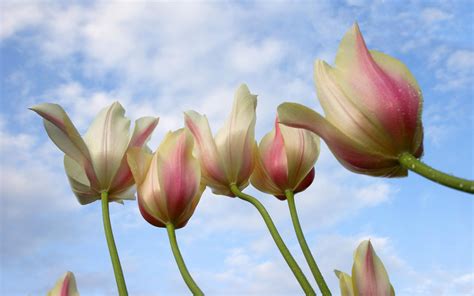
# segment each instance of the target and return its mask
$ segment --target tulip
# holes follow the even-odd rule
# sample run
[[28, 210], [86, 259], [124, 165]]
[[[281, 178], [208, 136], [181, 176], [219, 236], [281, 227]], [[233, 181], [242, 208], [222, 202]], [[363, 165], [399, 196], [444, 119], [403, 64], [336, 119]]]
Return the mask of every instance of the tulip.
[[251, 178], [251, 184], [259, 190], [273, 195], [282, 200], [286, 200], [285, 191], [289, 190], [295, 193], [300, 192], [309, 187], [314, 179], [314, 166], [319, 154], [319, 138], [311, 132], [303, 129], [292, 128], [278, 124], [278, 117], [275, 122], [275, 128], [263, 137], [258, 147], [256, 165]]
[[49, 103], [40, 104], [30, 108], [44, 118], [44, 126], [51, 140], [65, 153], [64, 160], [64, 166], [71, 187], [80, 204], [84, 205], [101, 199], [101, 192], [107, 192], [109, 200], [118, 202], [128, 199], [134, 199], [134, 181], [126, 160], [126, 152], [133, 148], [141, 148], [145, 145], [158, 122], [158, 118], [148, 117], [143, 117], [137, 120], [132, 136], [129, 135], [130, 120], [124, 116], [125, 111], [119, 103], [115, 102], [108, 107], [101, 110], [84, 136], [81, 136], [61, 106]]
[[186, 284], [194, 295], [204, 295], [193, 279], [185, 264], [177, 243], [175, 229], [184, 227], [193, 214], [205, 187], [201, 182], [201, 170], [199, 162], [193, 155], [194, 140], [188, 129], [184, 128], [173, 132], [169, 132], [154, 154], [137, 148], [128, 152], [127, 157], [131, 170], [137, 184], [139, 210], [146, 221], [155, 226], [166, 228], [168, 233], [171, 248], [180, 272]]
[[133, 149], [147, 149], [145, 145], [158, 122], [158, 118], [148, 117], [142, 117], [136, 121], [133, 135], [129, 135], [130, 120], [124, 116], [125, 111], [119, 103], [115, 102], [108, 107], [101, 110], [84, 136], [81, 136], [63, 109], [58, 104], [44, 103], [30, 108], [43, 117], [44, 126], [51, 140], [65, 153], [64, 160], [64, 166], [71, 187], [80, 204], [84, 205], [101, 199], [104, 230], [117, 284], [118, 291], [120, 296], [128, 295], [126, 285], [112, 231], [109, 212], [109, 201], [122, 202], [127, 199], [134, 199], [134, 180], [126, 159], [126, 152]]
[[217, 135], [213, 139], [207, 117], [194, 111], [185, 112], [185, 123], [193, 135], [196, 142], [198, 155], [200, 160], [202, 173], [206, 184], [211, 187], [213, 192], [220, 195], [235, 196], [229, 188], [231, 184], [235, 184], [240, 190], [244, 188], [248, 185], [250, 176], [255, 166], [255, 157], [257, 146], [254, 138], [254, 134], [256, 118], [256, 112], [257, 96], [251, 94], [247, 86], [243, 84], [236, 90], [232, 111], [223, 128], [218, 131]]
[[58, 280], [53, 288], [48, 292], [47, 296], [79, 296], [79, 293], [77, 289], [76, 282], [74, 275], [72, 272], [68, 271]]
[[335, 270], [336, 275], [339, 279], [340, 287], [342, 296], [394, 296], [395, 294], [394, 290], [389, 280], [388, 275], [382, 262], [376, 254], [370, 241], [366, 240], [361, 242], [354, 254], [354, 262], [352, 270], [352, 277], [345, 273]]
[[326, 115], [325, 118], [310, 109], [298, 104], [286, 103], [279, 106], [279, 116], [281, 123], [310, 130], [322, 137], [341, 164], [351, 171], [374, 176], [398, 177], [407, 175], [407, 169], [399, 163], [400, 154], [409, 153], [419, 158], [423, 151], [423, 132], [421, 120], [422, 98], [420, 89], [415, 79], [406, 66], [396, 59], [377, 51], [368, 50], [356, 23], [346, 34], [340, 44], [334, 68], [322, 61], [317, 61], [315, 67], [315, 75], [318, 97]]
[[138, 201], [140, 211], [145, 220], [156, 227], [166, 227], [166, 224], [171, 223], [177, 228], [183, 227], [191, 217], [205, 188], [201, 183], [201, 172], [199, 162], [192, 154], [194, 143], [191, 133], [186, 129], [182, 129], [168, 133], [156, 152], [153, 154], [142, 149], [133, 149], [127, 153], [128, 162], [137, 183]]

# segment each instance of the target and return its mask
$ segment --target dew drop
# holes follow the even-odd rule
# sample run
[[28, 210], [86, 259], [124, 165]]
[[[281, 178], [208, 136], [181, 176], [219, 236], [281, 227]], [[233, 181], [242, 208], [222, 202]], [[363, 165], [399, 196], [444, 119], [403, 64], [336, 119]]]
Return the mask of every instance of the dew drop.
[[462, 188], [463, 188], [463, 184], [459, 184], [459, 187]]

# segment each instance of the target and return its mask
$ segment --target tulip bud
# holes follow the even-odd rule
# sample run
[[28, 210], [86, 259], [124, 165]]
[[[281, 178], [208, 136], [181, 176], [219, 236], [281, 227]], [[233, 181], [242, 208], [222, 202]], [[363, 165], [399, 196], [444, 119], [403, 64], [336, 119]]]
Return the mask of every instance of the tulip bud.
[[84, 136], [81, 136], [63, 109], [58, 104], [45, 103], [30, 108], [44, 118], [44, 126], [51, 140], [65, 153], [64, 160], [64, 166], [72, 189], [80, 204], [87, 204], [100, 199], [100, 192], [108, 191], [109, 200], [120, 202], [125, 199], [134, 199], [134, 181], [126, 160], [126, 152], [133, 148], [141, 148], [145, 145], [158, 122], [158, 118], [144, 117], [137, 120], [131, 138], [129, 134], [130, 120], [124, 116], [125, 111], [119, 103], [115, 102], [110, 106], [101, 110]]
[[376, 254], [370, 241], [366, 240], [360, 243], [354, 254], [354, 263], [352, 269], [352, 277], [345, 273], [335, 270], [336, 275], [339, 279], [340, 287], [342, 296], [394, 296], [395, 294], [394, 290], [390, 282], [388, 275], [382, 262]]
[[255, 164], [256, 143], [254, 137], [256, 117], [255, 111], [257, 102], [256, 95], [252, 95], [247, 86], [243, 84], [237, 89], [231, 114], [224, 125], [213, 138], [206, 116], [193, 111], [185, 112], [185, 123], [193, 135], [196, 142], [197, 150], [200, 160], [203, 178], [208, 186], [212, 188], [213, 192], [221, 195], [234, 196], [229, 188], [231, 184], [235, 184], [239, 189], [243, 189], [248, 185], [250, 176], [254, 168]]
[[286, 199], [285, 195], [285, 191], [299, 192], [305, 190], [312, 182], [314, 178], [314, 166], [319, 154], [319, 138], [311, 132], [303, 129], [293, 128], [278, 124], [278, 117], [275, 122], [275, 128], [263, 137], [258, 148], [256, 166], [251, 178], [251, 184], [259, 190], [273, 195], [282, 200]]
[[48, 292], [47, 296], [79, 296], [79, 293], [77, 289], [76, 282], [75, 278], [73, 273], [68, 271], [58, 280], [53, 288]]
[[166, 223], [171, 223], [177, 228], [184, 227], [193, 214], [196, 207], [205, 188], [201, 183], [201, 172], [199, 162], [192, 154], [194, 143], [193, 137], [187, 129], [182, 129], [168, 133], [156, 152], [152, 154], [142, 149], [132, 149], [126, 156], [137, 185], [139, 209], [143, 217], [151, 224], [158, 227], [166, 227]]
[[279, 116], [282, 124], [309, 129], [323, 138], [338, 160], [348, 169], [355, 172], [375, 176], [399, 177], [407, 175], [407, 170], [400, 166], [398, 159], [401, 153], [407, 152], [419, 158], [423, 151], [423, 132], [421, 120], [422, 98], [420, 89], [415, 79], [406, 66], [394, 58], [377, 51], [369, 51], [356, 23], [346, 34], [341, 41], [334, 68], [322, 61], [316, 61], [315, 76], [318, 96], [325, 113], [325, 118], [305, 107], [297, 104], [285, 103], [279, 106]]

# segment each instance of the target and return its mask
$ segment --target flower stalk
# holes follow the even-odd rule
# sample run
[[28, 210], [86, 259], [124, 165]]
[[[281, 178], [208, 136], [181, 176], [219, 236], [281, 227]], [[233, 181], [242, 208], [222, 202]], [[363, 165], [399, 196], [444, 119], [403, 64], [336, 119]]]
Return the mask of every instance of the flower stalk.
[[319, 269], [317, 264], [315, 260], [307, 243], [300, 224], [295, 204], [294, 193], [290, 190], [286, 190], [285, 193], [288, 203], [289, 210], [296, 235], [302, 251], [307, 262], [314, 277], [321, 292], [323, 296], [330, 296], [332, 295], [326, 283], [322, 274]]
[[108, 192], [104, 191], [101, 194], [102, 210], [104, 229], [105, 234], [110, 255], [113, 267], [118, 290], [120, 296], [128, 296], [127, 288], [126, 285], [118, 253], [115, 243], [114, 239], [110, 220], [109, 209]]
[[305, 276], [283, 241], [270, 216], [264, 206], [255, 198], [251, 196], [240, 191], [238, 187], [234, 184], [230, 184], [230, 189], [233, 194], [241, 199], [246, 201], [250, 203], [255, 206], [261, 215], [264, 220], [271, 235], [274, 241], [284, 258], [306, 295], [316, 295], [313, 289]]
[[175, 230], [175, 226], [171, 223], [167, 223], [166, 226], [170, 244], [172, 251], [180, 272], [183, 279], [190, 290], [194, 295], [205, 295], [193, 279], [186, 266], [178, 246], [176, 238]]
[[468, 193], [474, 194], [474, 181], [457, 177], [444, 173], [433, 168], [424, 163], [409, 153], [402, 153], [399, 158], [400, 164], [406, 168], [426, 178], [440, 184], [450, 188]]

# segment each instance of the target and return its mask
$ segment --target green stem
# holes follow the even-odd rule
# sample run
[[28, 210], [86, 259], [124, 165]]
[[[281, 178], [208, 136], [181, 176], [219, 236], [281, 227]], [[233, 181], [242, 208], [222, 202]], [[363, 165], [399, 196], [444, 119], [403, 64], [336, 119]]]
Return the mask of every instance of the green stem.
[[287, 198], [290, 213], [295, 232], [299, 243], [307, 262], [314, 277], [323, 296], [331, 296], [331, 293], [322, 275], [312, 254], [304, 236], [299, 220], [297, 212], [295, 203], [294, 194], [291, 190], [286, 190], [285, 195]]
[[269, 230], [271, 235], [284, 258], [299, 283], [304, 291], [306, 295], [316, 295], [313, 289], [305, 276], [283, 241], [270, 216], [263, 205], [255, 198], [240, 191], [238, 187], [234, 184], [231, 184], [230, 189], [234, 195], [250, 203], [255, 206], [261, 215], [265, 222]]
[[174, 224], [170, 223], [167, 223], [166, 226], [170, 243], [171, 248], [175, 259], [182, 277], [188, 287], [194, 295], [204, 295], [204, 294], [193, 279], [187, 268], [183, 259], [177, 243]]
[[109, 211], [108, 192], [101, 192], [102, 212], [104, 228], [106, 238], [111, 260], [113, 267], [118, 290], [120, 296], [127, 296], [128, 294], [126, 285], [118, 254], [113, 235], [110, 219]]
[[399, 158], [399, 161], [402, 166], [426, 178], [443, 185], [451, 188], [473, 194], [474, 192], [474, 181], [453, 176], [439, 171], [425, 164], [416, 158], [412, 155], [408, 153], [402, 153]]

